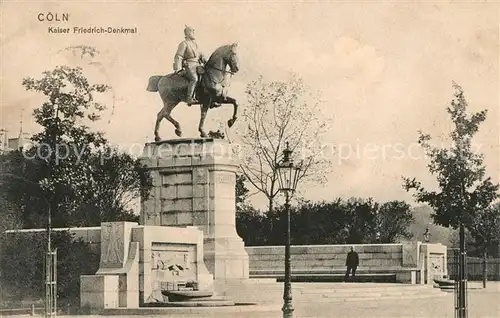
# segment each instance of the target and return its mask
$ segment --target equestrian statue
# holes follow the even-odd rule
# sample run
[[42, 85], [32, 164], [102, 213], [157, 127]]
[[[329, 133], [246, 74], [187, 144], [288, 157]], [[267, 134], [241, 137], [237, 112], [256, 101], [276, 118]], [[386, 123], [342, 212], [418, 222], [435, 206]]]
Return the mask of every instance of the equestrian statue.
[[180, 137], [182, 136], [181, 126], [171, 115], [172, 110], [181, 102], [185, 102], [188, 106], [199, 104], [201, 108], [201, 114], [198, 129], [202, 138], [208, 137], [203, 128], [208, 109], [218, 107], [222, 104], [232, 104], [234, 108], [232, 118], [228, 120], [228, 126], [232, 127], [237, 118], [237, 102], [234, 98], [227, 96], [228, 79], [240, 69], [236, 51], [237, 43], [222, 46], [215, 50], [207, 61], [199, 51], [195, 39], [195, 33], [193, 28], [187, 26], [184, 30], [185, 40], [181, 42], [175, 55], [173, 64], [174, 72], [167, 75], [156, 75], [149, 78], [147, 91], [158, 92], [163, 102], [163, 107], [158, 113], [154, 133], [156, 142], [161, 140], [158, 132], [161, 120], [165, 118], [175, 126], [175, 134]]

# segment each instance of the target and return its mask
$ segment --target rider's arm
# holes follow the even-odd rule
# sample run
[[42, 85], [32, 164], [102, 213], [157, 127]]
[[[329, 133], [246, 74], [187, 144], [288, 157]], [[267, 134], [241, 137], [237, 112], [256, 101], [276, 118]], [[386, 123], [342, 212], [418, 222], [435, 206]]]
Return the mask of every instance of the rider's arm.
[[186, 48], [186, 44], [184, 41], [179, 44], [178, 49], [174, 58], [174, 62], [173, 67], [176, 72], [183, 68], [182, 67], [183, 58]]

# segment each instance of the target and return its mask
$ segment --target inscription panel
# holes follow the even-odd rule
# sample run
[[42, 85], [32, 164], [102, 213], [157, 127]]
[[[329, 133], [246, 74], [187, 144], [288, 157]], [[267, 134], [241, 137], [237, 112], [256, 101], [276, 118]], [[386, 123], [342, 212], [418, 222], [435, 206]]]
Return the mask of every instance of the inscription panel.
[[226, 172], [228, 173], [223, 173], [217, 172], [219, 173], [214, 173], [213, 178], [214, 176], [214, 183], [217, 184], [235, 184], [236, 180], [236, 177], [234, 173]]
[[191, 184], [192, 180], [192, 176], [190, 172], [177, 172], [175, 173], [168, 173], [163, 175], [162, 182], [164, 186], [171, 185], [187, 184]]

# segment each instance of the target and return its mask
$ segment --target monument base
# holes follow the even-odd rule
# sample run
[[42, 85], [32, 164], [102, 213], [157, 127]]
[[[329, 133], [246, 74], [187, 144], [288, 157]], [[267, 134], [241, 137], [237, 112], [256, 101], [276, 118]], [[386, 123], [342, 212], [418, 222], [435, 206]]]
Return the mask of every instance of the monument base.
[[210, 273], [213, 273], [215, 281], [214, 282], [214, 286], [216, 293], [221, 293], [221, 287], [229, 283], [236, 283], [247, 280], [249, 276], [248, 255], [244, 247], [244, 243], [240, 237], [220, 237], [216, 238], [204, 238], [204, 262]]
[[89, 308], [91, 312], [98, 312], [103, 309], [116, 308], [135, 308], [150, 303], [155, 303], [168, 301], [161, 292], [186, 288], [193, 288], [199, 293], [212, 293], [214, 289], [214, 280], [213, 275], [209, 273], [203, 261], [203, 232], [196, 227], [185, 227], [143, 226], [130, 222], [105, 222], [101, 224], [100, 237], [101, 256], [99, 269], [95, 275], [81, 275], [81, 306]]
[[141, 222], [145, 225], [150, 225], [176, 227], [194, 226], [204, 232], [204, 262], [215, 281], [214, 285], [222, 285], [231, 280], [238, 281], [248, 279], [249, 275], [248, 256], [245, 250], [243, 241], [236, 232], [235, 217], [235, 195], [236, 175], [239, 165], [237, 155], [229, 142], [225, 140], [205, 138], [207, 139], [184, 139], [168, 140], [146, 144], [141, 160], [151, 175], [153, 187], [149, 197], [142, 201], [141, 216]]

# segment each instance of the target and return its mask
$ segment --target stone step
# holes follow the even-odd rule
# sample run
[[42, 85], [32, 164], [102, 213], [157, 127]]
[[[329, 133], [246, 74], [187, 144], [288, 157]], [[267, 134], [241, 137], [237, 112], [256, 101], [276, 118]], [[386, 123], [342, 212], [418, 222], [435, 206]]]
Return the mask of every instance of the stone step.
[[[306, 302], [315, 301], [319, 299], [326, 301], [341, 301], [363, 300], [378, 299], [419, 298], [429, 298], [443, 296], [447, 294], [439, 289], [428, 285], [383, 284], [359, 283], [343, 283], [337, 284], [333, 283], [317, 284], [297, 283], [292, 285], [292, 293], [294, 298], [301, 302]], [[267, 284], [263, 287], [256, 284], [252, 286], [247, 285], [239, 290], [240, 295], [242, 295], [241, 299], [233, 299], [236, 301], [252, 301], [260, 303], [271, 303], [277, 299], [282, 298], [284, 285], [278, 282], [277, 284]]]
[[229, 306], [233, 306], [236, 304], [231, 300], [211, 300], [197, 301], [193, 300], [191, 301], [179, 301], [167, 303], [162, 303], [162, 305], [156, 307], [216, 307]]
[[[291, 282], [343, 282], [345, 278], [344, 274], [315, 274], [311, 275], [291, 275]], [[397, 283], [396, 274], [361, 274], [356, 276], [356, 282], [362, 282], [385, 283]], [[279, 276], [275, 279], [279, 282], [283, 282], [285, 277]]]
[[[298, 283], [292, 283], [293, 289], [300, 290], [321, 290], [325, 289], [334, 290], [339, 292], [357, 290], [357, 289], [368, 290], [385, 290], [400, 289], [411, 290], [409, 289], [430, 290], [434, 288], [430, 285], [418, 284], [411, 285], [407, 284], [398, 284], [384, 283], [382, 284], [368, 283]], [[282, 290], [284, 283], [276, 283], [262, 284], [238, 285], [237, 288], [243, 290], [256, 288], [257, 285], [260, 291], [275, 290]]]
[[[344, 292], [369, 291], [392, 291], [396, 290], [405, 291], [418, 290], [422, 290], [426, 291], [434, 289], [434, 288], [430, 286], [428, 287], [426, 286], [420, 287], [420, 285], [416, 285], [415, 287], [377, 287], [355, 288], [347, 288], [332, 286], [328, 287], [314, 288], [315, 289], [309, 288], [298, 288], [296, 289], [303, 290], [307, 290], [307, 291], [311, 290], [315, 290], [319, 291], [324, 290], [333, 290], [340, 293]], [[293, 283], [292, 286], [294, 286]]]
[[[297, 289], [297, 291], [304, 294], [325, 293], [327, 292], [342, 295], [344, 294], [373, 292], [384, 293], [412, 293], [419, 292], [423, 293], [436, 292], [440, 292], [440, 289], [424, 286], [426, 287], [391, 287], [387, 288], [381, 287], [354, 288], [353, 289], [345, 288], [340, 288], [330, 287], [332, 288]], [[293, 283], [292, 286], [293, 289]]]
[[396, 289], [390, 290], [382, 290], [372, 289], [368, 290], [348, 291], [343, 291], [339, 292], [338, 290], [330, 289], [326, 289], [322, 290], [297, 290], [297, 294], [308, 295], [314, 295], [321, 294], [325, 295], [328, 294], [345, 297], [349, 295], [375, 294], [383, 295], [394, 294], [405, 294], [426, 293], [431, 293], [434, 291], [428, 290], [410, 289], [400, 290]]
[[377, 287], [355, 288], [345, 288], [333, 286], [325, 286], [325, 287], [310, 289], [312, 288], [298, 288], [303, 292], [313, 292], [311, 293], [319, 292], [323, 292], [327, 290], [338, 293], [364, 292], [379, 291], [379, 292], [388, 291], [399, 291], [403, 292], [414, 291], [423, 291], [427, 292], [434, 289], [433, 287], [428, 287], [424, 285], [414, 285], [416, 286], [400, 287]]
[[391, 292], [378, 292], [373, 292], [348, 293], [339, 294], [334, 292], [312, 293], [295, 293], [296, 297], [314, 299], [315, 297], [332, 298], [351, 298], [382, 297], [403, 296], [403, 295], [407, 296], [414, 295], [436, 295], [436, 293], [428, 292], [427, 293], [423, 292], [416, 291], [404, 292], [397, 291]]
[[[404, 288], [413, 287], [426, 288], [430, 288], [434, 285], [428, 284], [416, 284], [394, 283], [372, 283], [350, 282], [334, 282], [314, 283], [298, 282], [293, 284], [294, 286], [304, 288], [311, 288], [311, 286], [317, 288], [323, 286], [334, 286], [340, 288], [350, 288], [348, 289], [356, 288], [379, 287], [393, 287]], [[228, 286], [241, 286], [239, 287], [251, 286], [253, 289], [255, 286], [262, 287], [283, 286], [283, 282], [277, 282], [276, 279], [270, 280], [266, 279], [266, 283], [241, 283], [225, 284]], [[248, 280], [252, 281], [253, 279]]]
[[[427, 292], [422, 291], [402, 292], [397, 291], [391, 292], [367, 292], [345, 293], [340, 294], [338, 293], [327, 291], [329, 292], [317, 293], [301, 293], [294, 291], [292, 286], [292, 293], [295, 299], [310, 300], [314, 300], [318, 298], [335, 299], [360, 299], [379, 298], [408, 297], [417, 297], [426, 296], [430, 297], [439, 296], [443, 296], [447, 294], [446, 292], [437, 291], [431, 290]], [[278, 298], [282, 296], [283, 291], [276, 291], [271, 293], [266, 291], [266, 297], [274, 298]], [[260, 295], [250, 295], [249, 293], [248, 297], [255, 296], [262, 296]]]
[[[426, 299], [438, 297], [442, 297], [447, 295], [447, 293], [442, 293], [440, 294], [423, 294], [407, 295], [385, 296], [358, 297], [332, 298], [328, 297], [314, 298], [314, 303], [315, 302], [330, 302], [334, 303], [347, 302], [354, 302], [385, 301], [396, 301], [403, 300], [422, 299]], [[303, 299], [295, 296], [294, 301], [300, 303], [307, 302], [311, 302], [313, 299]]]
[[[314, 286], [315, 288], [319, 288], [323, 286], [328, 286], [330, 287], [350, 289], [359, 288], [375, 288], [373, 287], [382, 288], [430, 288], [432, 285], [420, 284], [415, 284], [393, 283], [368, 283], [350, 282], [330, 283], [326, 282], [324, 283], [294, 283], [293, 286], [300, 286], [310, 288], [310, 286]], [[280, 285], [284, 285], [281, 282]]]
[[[416, 269], [408, 268], [403, 268], [400, 266], [364, 266], [362, 267], [358, 267], [356, 273], [361, 275], [380, 274], [394, 274], [399, 272], [403, 272], [410, 271]], [[340, 274], [344, 275], [346, 271], [345, 267], [338, 268], [326, 267], [323, 266], [318, 268], [314, 268], [314, 266], [309, 266], [306, 268], [298, 268], [292, 266], [291, 271], [292, 275], [295, 274]], [[271, 267], [267, 266], [262, 268], [253, 268], [249, 269], [249, 274], [251, 278], [255, 275], [284, 275], [284, 268], [281, 266], [275, 267]]]
[[274, 278], [270, 278], [266, 277], [264, 278], [251, 278], [245, 281], [245, 284], [272, 284], [276, 283], [276, 279]]
[[[374, 295], [374, 294], [383, 296], [388, 295], [404, 295], [427, 294], [441, 294], [446, 292], [444, 291], [433, 291], [435, 290], [423, 291], [414, 290], [408, 291], [375, 291], [367, 291], [345, 292], [340, 293], [334, 290], [325, 290], [321, 292], [302, 291], [293, 288], [292, 285], [292, 291], [294, 295], [298, 295], [302, 297], [315, 297], [319, 295], [332, 295], [328, 297], [344, 298], [357, 296], [358, 295]], [[239, 293], [243, 297], [261, 297], [264, 295], [281, 295], [283, 292], [283, 288], [278, 290], [246, 291]]]

